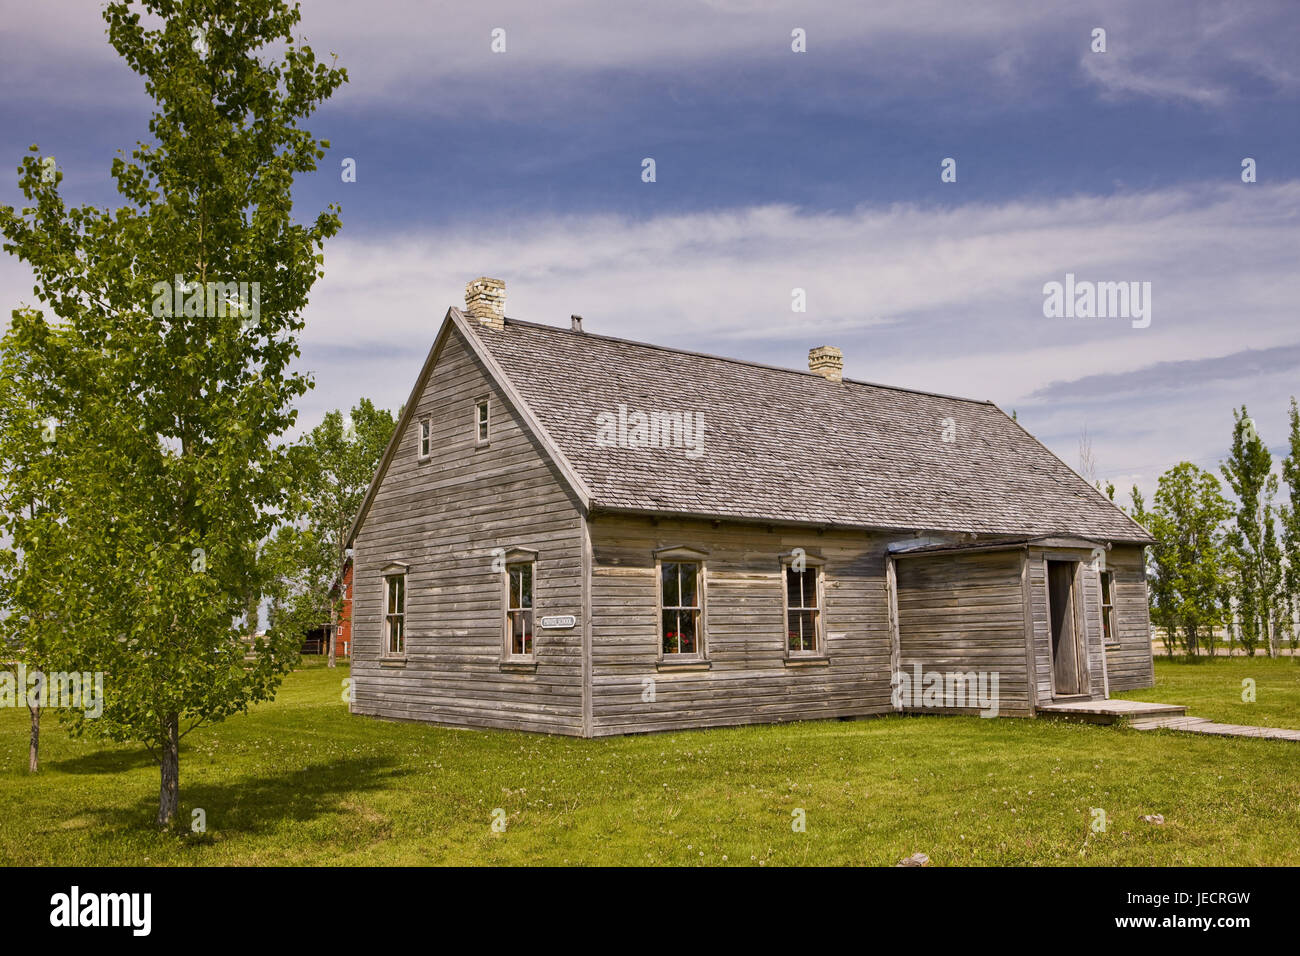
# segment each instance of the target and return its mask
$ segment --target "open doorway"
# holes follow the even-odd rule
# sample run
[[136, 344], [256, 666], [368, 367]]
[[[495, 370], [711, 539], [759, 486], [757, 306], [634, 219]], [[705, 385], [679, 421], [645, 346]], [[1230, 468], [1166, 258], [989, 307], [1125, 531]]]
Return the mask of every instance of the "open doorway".
[[1075, 626], [1074, 585], [1078, 562], [1049, 560], [1047, 564], [1048, 576], [1049, 617], [1054, 684], [1056, 697], [1087, 694], [1086, 672], [1082, 664], [1077, 631]]

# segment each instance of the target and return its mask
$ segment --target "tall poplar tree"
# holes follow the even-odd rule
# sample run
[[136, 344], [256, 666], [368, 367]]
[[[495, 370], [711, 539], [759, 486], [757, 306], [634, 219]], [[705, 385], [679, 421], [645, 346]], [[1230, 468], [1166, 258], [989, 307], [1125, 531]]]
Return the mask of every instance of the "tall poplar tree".
[[[179, 741], [196, 726], [230, 716], [271, 695], [298, 652], [290, 639], [273, 633], [246, 662], [239, 621], [267, 583], [259, 549], [287, 502], [292, 475], [282, 437], [295, 421], [294, 402], [311, 384], [292, 369], [309, 291], [322, 274], [323, 244], [341, 228], [336, 206], [303, 223], [293, 218], [291, 190], [296, 175], [313, 171], [328, 145], [299, 125], [347, 79], [345, 71], [320, 63], [298, 34], [299, 8], [280, 0], [120, 0], [104, 7], [109, 42], [142, 81], [154, 104], [147, 140], [112, 161], [111, 176], [126, 204], [118, 209], [65, 206], [51, 162], [35, 146], [19, 170], [26, 209], [0, 208], [4, 248], [27, 262], [37, 279], [36, 291], [70, 356], [63, 366], [62, 420], [74, 423], [78, 440], [60, 451], [75, 506], [63, 515], [65, 617], [74, 642], [68, 664], [106, 673], [104, 711], [98, 720], [73, 720], [73, 730], [144, 743], [160, 764], [159, 826], [172, 826], [179, 807]], [[54, 367], [43, 313], [19, 330], [34, 366]]]
[[1232, 591], [1240, 621], [1240, 640], [1251, 657], [1261, 642], [1268, 646], [1271, 655], [1276, 656], [1281, 617], [1279, 602], [1282, 580], [1281, 550], [1276, 533], [1277, 508], [1274, 501], [1278, 488], [1277, 478], [1272, 473], [1272, 456], [1243, 405], [1234, 415], [1233, 441], [1228, 458], [1220, 468], [1237, 499], [1234, 523], [1227, 535], [1233, 584]]
[[1300, 609], [1300, 408], [1292, 395], [1289, 410], [1289, 452], [1282, 465], [1283, 476], [1288, 486], [1289, 501], [1281, 510], [1283, 547], [1286, 563], [1284, 583], [1285, 599], [1285, 620], [1287, 633], [1293, 652], [1300, 643], [1300, 635], [1297, 631], [1296, 616]]

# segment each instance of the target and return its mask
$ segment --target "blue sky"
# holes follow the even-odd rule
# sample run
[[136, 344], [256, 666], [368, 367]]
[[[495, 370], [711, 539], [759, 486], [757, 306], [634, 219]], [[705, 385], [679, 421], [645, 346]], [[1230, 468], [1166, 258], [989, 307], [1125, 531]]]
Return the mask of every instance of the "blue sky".
[[[506, 279], [508, 315], [558, 325], [580, 312], [590, 330], [799, 368], [812, 345], [840, 345], [851, 377], [995, 400], [1075, 467], [1083, 428], [1088, 428], [1101, 477], [1150, 489], [1160, 471], [1185, 458], [1212, 467], [1225, 451], [1234, 406], [1246, 403], [1275, 453], [1283, 453], [1286, 400], [1300, 389], [1300, 68], [1300, 6], [1293, 3], [1048, 3], [882, 2], [855, 9], [837, 2], [665, 1], [648, 6], [586, 2], [449, 4], [307, 0], [301, 29], [319, 52], [336, 52], [352, 80], [308, 125], [334, 144], [320, 171], [295, 192], [304, 217], [331, 200], [343, 205], [344, 232], [326, 249], [326, 273], [308, 310], [303, 362], [318, 378], [302, 421], [366, 395], [394, 408], [404, 400], [446, 306], [461, 302], [465, 281], [483, 273]], [[114, 152], [144, 135], [149, 107], [138, 81], [107, 46], [96, 3], [0, 1], [4, 56], [0, 60], [0, 152], [11, 170], [31, 142], [57, 157], [70, 200], [113, 202], [106, 170]], [[1121, 319], [1045, 319], [1042, 286], [1069, 273], [1091, 280], [1152, 282], [1152, 324], [1140, 329]], [[22, 264], [0, 259], [0, 292], [11, 306], [32, 298]], [[0, 180], [0, 202], [18, 203], [12, 174]], [[808, 312], [791, 313], [791, 289], [807, 289]], [[939, 181], [944, 157], [957, 160], [957, 183]], [[1242, 158], [1257, 160], [1258, 182], [1241, 182]], [[357, 183], [341, 182], [342, 158], [357, 160]], [[642, 158], [655, 158], [657, 182], [641, 182]], [[1093, 28], [1106, 29], [1107, 52], [1091, 52]], [[492, 29], [505, 29], [506, 53], [490, 52]], [[791, 51], [792, 29], [806, 30], [807, 53]]]

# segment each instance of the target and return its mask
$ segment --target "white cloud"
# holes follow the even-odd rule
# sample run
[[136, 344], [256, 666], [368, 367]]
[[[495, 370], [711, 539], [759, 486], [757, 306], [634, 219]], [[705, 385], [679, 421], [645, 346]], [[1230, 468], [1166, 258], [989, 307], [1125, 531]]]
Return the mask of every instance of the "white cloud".
[[[1210, 185], [1142, 194], [945, 208], [903, 205], [830, 215], [777, 206], [631, 220], [606, 215], [467, 225], [463, 228], [376, 238], [340, 237], [326, 248], [326, 277], [314, 290], [303, 341], [305, 366], [317, 373], [318, 388], [306, 399], [302, 421], [310, 427], [324, 409], [349, 405], [363, 394], [393, 408], [404, 400], [447, 306], [461, 304], [466, 280], [485, 273], [506, 279], [508, 316], [563, 326], [571, 313], [584, 314], [588, 331], [801, 368], [812, 345], [841, 345], [849, 377], [993, 400], [1020, 412], [1021, 420], [1073, 465], [1079, 429], [1088, 424], [1103, 471], [1217, 455], [1230, 429], [1229, 409], [1244, 402], [1279, 443], [1287, 389], [1295, 390], [1295, 370], [1180, 383], [1166, 373], [1148, 387], [1142, 371], [1167, 362], [1201, 360], [1300, 342], [1294, 303], [1300, 300], [1300, 277], [1294, 267], [1294, 239], [1300, 223], [1300, 181], [1276, 185]], [[1127, 321], [1044, 319], [1042, 285], [1068, 272], [1099, 281], [1151, 281], [1154, 301], [1151, 327], [1134, 330]], [[1122, 394], [1034, 396], [1052, 383], [1117, 373], [1136, 376]], [[0, 258], [0, 296], [9, 305], [32, 297], [25, 269]], [[793, 287], [807, 290], [808, 313], [790, 312]]]

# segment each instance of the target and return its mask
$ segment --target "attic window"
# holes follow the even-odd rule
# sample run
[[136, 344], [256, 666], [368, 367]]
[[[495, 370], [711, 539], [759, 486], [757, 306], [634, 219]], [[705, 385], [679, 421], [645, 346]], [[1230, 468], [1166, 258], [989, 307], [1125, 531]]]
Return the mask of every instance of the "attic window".
[[475, 435], [476, 445], [489, 445], [490, 412], [489, 399], [484, 398], [477, 401], [475, 415]]
[[429, 457], [431, 453], [431, 421], [428, 419], [420, 421], [418, 428], [418, 459], [425, 459]]

